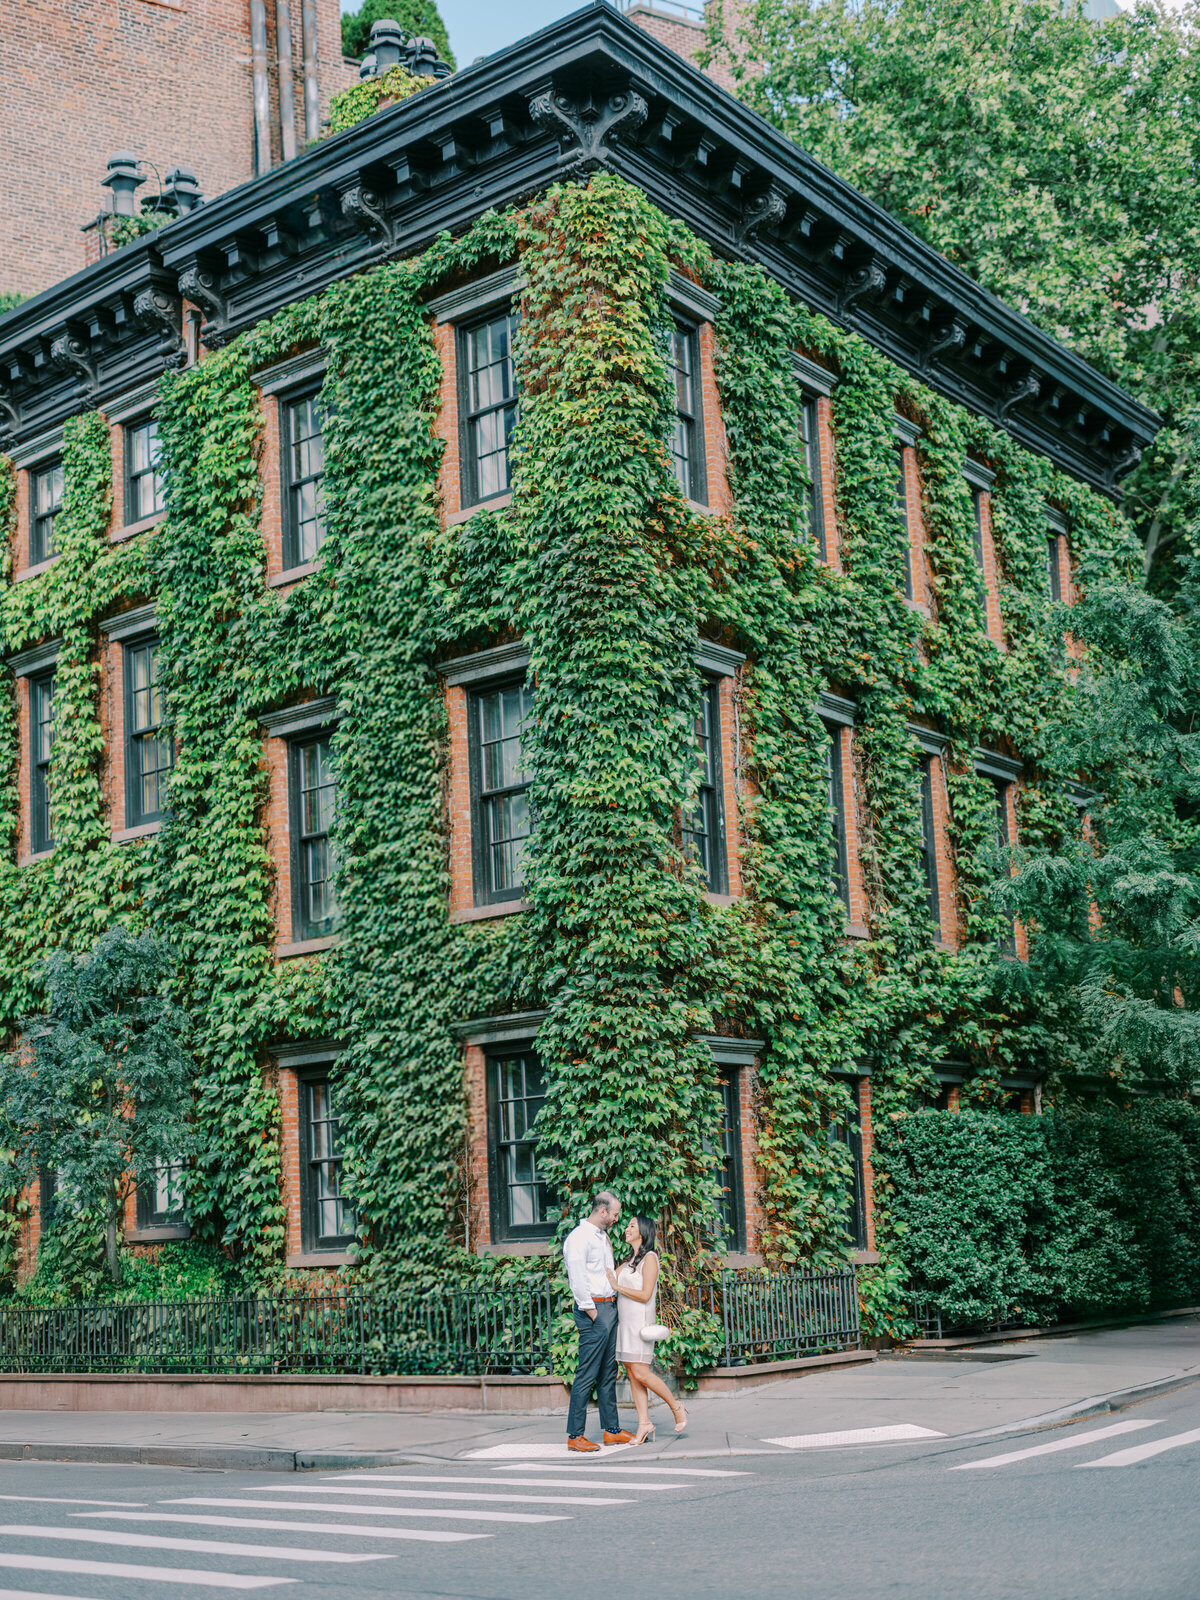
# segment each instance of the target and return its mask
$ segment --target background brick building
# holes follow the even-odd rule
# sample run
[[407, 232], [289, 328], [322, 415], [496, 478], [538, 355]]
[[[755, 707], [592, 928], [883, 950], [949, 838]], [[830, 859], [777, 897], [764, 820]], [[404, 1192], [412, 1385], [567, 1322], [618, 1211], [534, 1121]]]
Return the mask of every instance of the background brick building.
[[[261, 0], [269, 110], [269, 152], [259, 159], [256, 146], [250, 0], [24, 0], [7, 8], [0, 36], [0, 80], [5, 86], [5, 157], [0, 196], [8, 236], [0, 260], [0, 293], [35, 294], [84, 267], [86, 237], [78, 231], [108, 202], [101, 184], [110, 152], [128, 149], [163, 175], [176, 166], [191, 168], [207, 198], [243, 183], [282, 160], [283, 142], [279, 111], [278, 19], [291, 31], [291, 74], [296, 148], [303, 150], [306, 138], [304, 56], [305, 16], [315, 37], [315, 63], [320, 119], [327, 118], [329, 95], [357, 79], [357, 67], [343, 61], [338, 0]], [[158, 187], [151, 171], [139, 195], [149, 197]]]

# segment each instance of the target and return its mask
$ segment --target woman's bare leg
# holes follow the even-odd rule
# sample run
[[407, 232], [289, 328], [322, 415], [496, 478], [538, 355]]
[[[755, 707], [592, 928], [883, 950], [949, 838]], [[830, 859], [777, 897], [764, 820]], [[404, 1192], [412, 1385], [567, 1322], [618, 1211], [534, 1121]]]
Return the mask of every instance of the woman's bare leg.
[[[635, 1363], [626, 1365], [632, 1388], [635, 1379], [642, 1392], [642, 1404], [648, 1406], [646, 1391], [648, 1390], [666, 1402], [678, 1421], [679, 1411], [675, 1399], [665, 1382], [645, 1363]], [[642, 1417], [641, 1410], [638, 1418]]]
[[649, 1426], [649, 1411], [645, 1384], [637, 1375], [642, 1369], [636, 1364], [626, 1364], [626, 1372], [637, 1415], [639, 1432]]

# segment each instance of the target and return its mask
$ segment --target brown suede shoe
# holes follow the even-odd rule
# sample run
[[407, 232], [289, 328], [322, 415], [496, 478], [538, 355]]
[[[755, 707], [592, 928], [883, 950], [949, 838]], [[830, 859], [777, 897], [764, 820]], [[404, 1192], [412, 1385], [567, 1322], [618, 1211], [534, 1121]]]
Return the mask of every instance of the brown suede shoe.
[[634, 1435], [625, 1429], [614, 1433], [606, 1431], [603, 1434], [604, 1445], [618, 1445], [630, 1443], [634, 1440]]
[[568, 1438], [567, 1444], [568, 1450], [583, 1452], [597, 1452], [601, 1447], [584, 1436], [574, 1438]]

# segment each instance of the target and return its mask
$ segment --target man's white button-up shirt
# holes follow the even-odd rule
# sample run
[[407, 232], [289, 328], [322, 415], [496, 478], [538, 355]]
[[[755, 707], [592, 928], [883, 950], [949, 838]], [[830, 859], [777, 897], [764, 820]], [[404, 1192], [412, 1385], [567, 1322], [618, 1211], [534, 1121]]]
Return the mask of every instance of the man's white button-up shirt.
[[610, 1298], [613, 1293], [606, 1271], [613, 1268], [614, 1259], [608, 1233], [597, 1227], [588, 1219], [584, 1219], [568, 1235], [564, 1244], [564, 1257], [571, 1290], [577, 1307], [584, 1311], [594, 1310], [594, 1297]]

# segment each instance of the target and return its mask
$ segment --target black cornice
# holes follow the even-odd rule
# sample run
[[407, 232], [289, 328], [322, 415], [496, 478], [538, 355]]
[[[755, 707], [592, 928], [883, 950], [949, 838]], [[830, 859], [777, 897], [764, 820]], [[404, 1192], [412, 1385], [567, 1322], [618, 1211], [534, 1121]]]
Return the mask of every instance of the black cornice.
[[878, 207], [659, 42], [600, 1], [376, 115], [110, 257], [0, 319], [0, 425], [23, 438], [60, 421], [81, 403], [129, 387], [180, 355], [169, 328], [181, 295], [203, 308], [205, 342], [217, 344], [269, 314], [374, 261], [421, 251], [442, 231], [459, 232], [486, 208], [518, 202], [559, 178], [603, 167], [621, 173], [726, 256], [755, 259], [800, 300], [866, 339], [942, 393], [1006, 428], [1024, 444], [1110, 494], [1158, 428], [1154, 414], [961, 272]]

